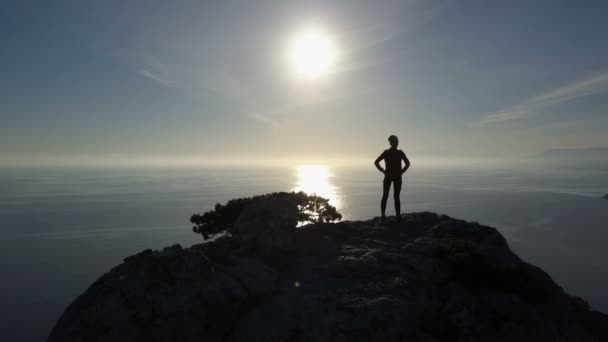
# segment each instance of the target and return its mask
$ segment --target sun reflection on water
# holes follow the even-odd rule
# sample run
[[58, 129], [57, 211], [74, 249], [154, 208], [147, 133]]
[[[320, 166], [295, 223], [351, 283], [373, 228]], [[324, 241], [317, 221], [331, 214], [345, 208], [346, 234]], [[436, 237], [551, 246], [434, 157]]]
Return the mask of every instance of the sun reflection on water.
[[296, 165], [295, 170], [297, 179], [296, 186], [291, 190], [296, 191], [302, 191], [308, 194], [314, 194], [329, 199], [329, 203], [334, 206], [339, 210], [342, 209], [342, 201], [339, 194], [339, 190], [332, 182], [334, 176], [328, 165]]

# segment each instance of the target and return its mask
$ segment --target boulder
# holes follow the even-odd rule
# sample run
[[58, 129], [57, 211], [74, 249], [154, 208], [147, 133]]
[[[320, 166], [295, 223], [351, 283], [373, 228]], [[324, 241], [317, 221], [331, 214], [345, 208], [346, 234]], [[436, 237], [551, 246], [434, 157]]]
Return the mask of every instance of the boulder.
[[[405, 214], [400, 222], [357, 221], [308, 225], [295, 230], [297, 213], [290, 204], [279, 201], [264, 201], [247, 208], [239, 219], [234, 236], [225, 236], [211, 242], [184, 248], [175, 245], [160, 251], [147, 250], [132, 256], [100, 278], [64, 311], [47, 341], [296, 341], [608, 341], [608, 315], [592, 310], [584, 300], [567, 294], [541, 269], [527, 263], [514, 254], [497, 229], [430, 213]], [[272, 251], [273, 259], [259, 251]]]

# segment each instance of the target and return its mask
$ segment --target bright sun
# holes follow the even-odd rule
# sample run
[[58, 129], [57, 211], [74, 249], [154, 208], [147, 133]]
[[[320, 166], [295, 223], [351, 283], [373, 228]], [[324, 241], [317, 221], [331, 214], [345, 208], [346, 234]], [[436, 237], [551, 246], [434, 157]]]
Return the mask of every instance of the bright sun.
[[298, 77], [306, 79], [315, 79], [323, 77], [330, 73], [336, 61], [336, 49], [330, 36], [321, 30], [317, 29], [309, 29], [300, 32], [293, 37], [288, 47], [288, 55], [289, 61], [295, 72]]

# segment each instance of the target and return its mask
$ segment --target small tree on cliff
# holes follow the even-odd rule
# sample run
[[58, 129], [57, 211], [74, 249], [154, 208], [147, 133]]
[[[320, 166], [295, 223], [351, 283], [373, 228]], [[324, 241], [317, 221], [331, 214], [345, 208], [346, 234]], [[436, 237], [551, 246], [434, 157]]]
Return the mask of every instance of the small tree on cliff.
[[249, 204], [258, 199], [266, 197], [272, 197], [287, 198], [292, 200], [297, 204], [298, 210], [298, 221], [301, 223], [316, 223], [331, 222], [342, 219], [342, 216], [334, 206], [330, 205], [328, 199], [315, 195], [309, 195], [303, 192], [277, 192], [268, 194], [229, 200], [225, 205], [216, 202], [215, 208], [202, 214], [193, 214], [189, 221], [194, 224], [193, 231], [202, 235], [205, 240], [215, 235], [225, 231], [229, 231], [244, 208]]

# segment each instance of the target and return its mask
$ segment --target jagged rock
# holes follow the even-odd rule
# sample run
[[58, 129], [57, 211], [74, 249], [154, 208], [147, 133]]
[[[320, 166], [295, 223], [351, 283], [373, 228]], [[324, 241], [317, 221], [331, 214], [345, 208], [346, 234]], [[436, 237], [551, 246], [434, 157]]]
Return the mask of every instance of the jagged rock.
[[163, 248], [163, 252], [172, 252], [181, 250], [182, 248], [180, 244], [176, 244]]
[[[269, 204], [257, 204], [268, 213], [251, 212], [240, 219], [237, 235], [183, 249], [176, 246], [156, 252], [149, 250], [127, 258], [125, 262], [104, 275], [70, 305], [57, 322], [47, 341], [401, 341], [608, 341], [608, 316], [590, 309], [582, 299], [568, 295], [542, 270], [524, 262], [511, 252], [506, 241], [496, 229], [429, 213], [405, 214], [400, 222], [374, 220], [309, 225], [293, 231], [291, 209], [278, 210]], [[275, 245], [259, 254], [260, 236], [268, 231], [291, 234], [293, 241], [289, 253]], [[280, 220], [270, 221], [270, 212], [282, 215]]]
[[50, 336], [49, 341], [192, 341], [204, 336], [210, 340], [220, 340], [228, 332], [239, 314], [259, 298], [270, 295], [273, 291], [277, 276], [277, 272], [256, 259], [244, 257], [223, 265], [217, 265], [211, 261], [198, 249], [165, 248], [162, 252], [146, 251], [126, 259], [124, 263], [113, 269], [98, 280], [65, 311]]

